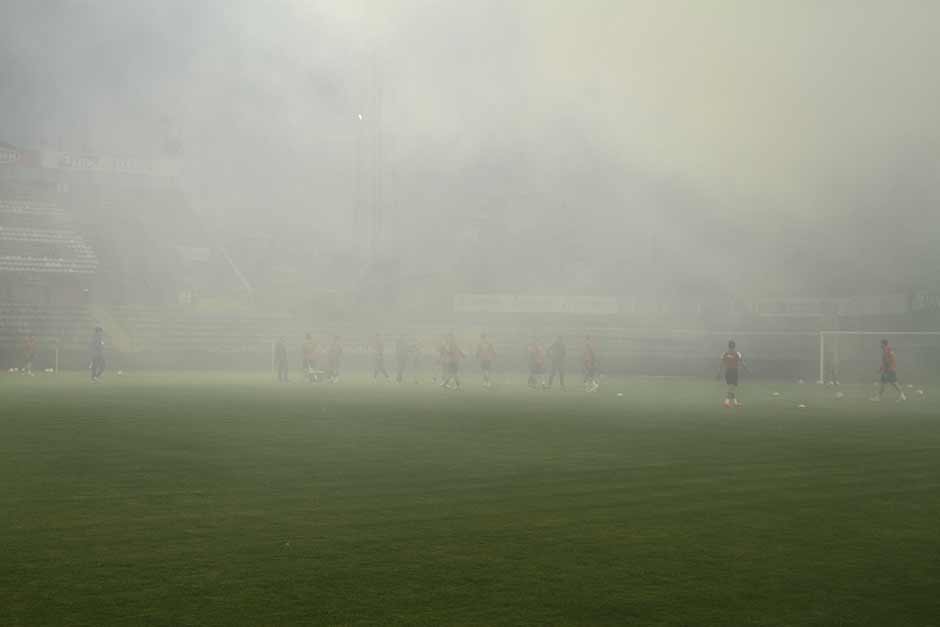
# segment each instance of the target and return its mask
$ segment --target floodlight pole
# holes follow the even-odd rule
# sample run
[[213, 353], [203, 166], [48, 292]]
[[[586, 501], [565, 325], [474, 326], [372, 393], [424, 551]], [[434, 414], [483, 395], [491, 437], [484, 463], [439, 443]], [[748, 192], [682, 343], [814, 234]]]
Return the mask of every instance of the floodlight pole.
[[372, 67], [373, 126], [372, 145], [372, 197], [370, 221], [370, 263], [374, 265], [376, 259], [379, 235], [381, 230], [382, 218], [383, 149], [382, 142], [383, 124], [382, 117], [383, 99], [381, 78], [379, 72], [378, 53], [373, 50]]
[[354, 218], [353, 237], [353, 241], [357, 241], [360, 236], [363, 220], [363, 189], [364, 167], [363, 150], [364, 134], [365, 130], [364, 125], [364, 117], [362, 113], [358, 113], [356, 124], [355, 183]]

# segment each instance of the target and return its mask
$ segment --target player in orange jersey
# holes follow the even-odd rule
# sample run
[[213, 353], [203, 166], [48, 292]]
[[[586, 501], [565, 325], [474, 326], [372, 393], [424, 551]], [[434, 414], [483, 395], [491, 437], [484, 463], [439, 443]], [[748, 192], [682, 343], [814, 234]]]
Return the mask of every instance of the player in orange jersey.
[[907, 399], [898, 381], [897, 372], [897, 361], [895, 351], [889, 344], [888, 339], [882, 339], [881, 344], [882, 352], [880, 372], [880, 386], [877, 395], [870, 400], [875, 402], [879, 402], [883, 395], [886, 385], [889, 384], [898, 392], [898, 402], [906, 401]]
[[372, 354], [373, 370], [373, 381], [377, 381], [380, 374], [384, 376], [385, 383], [389, 383], [390, 378], [385, 366], [385, 351], [383, 337], [377, 333], [373, 338], [369, 345]]
[[313, 339], [311, 333], [307, 333], [301, 347], [302, 355], [302, 370], [308, 381], [313, 383], [318, 381], [317, 361], [318, 347], [316, 340]]
[[481, 334], [480, 341], [477, 348], [476, 356], [479, 362], [482, 373], [484, 387], [488, 388], [492, 387], [491, 374], [492, 366], [496, 356], [494, 346], [485, 333]]
[[740, 407], [741, 404], [737, 397], [737, 391], [739, 380], [739, 369], [745, 368], [742, 354], [736, 350], [736, 342], [732, 340], [728, 342], [728, 350], [723, 353], [721, 357], [718, 377], [720, 381], [723, 372], [728, 388], [727, 394], [724, 404], [727, 407]]
[[[459, 370], [460, 362], [465, 356], [459, 347], [453, 333], [449, 333], [447, 337], [443, 354], [445, 362], [445, 377], [440, 386], [449, 389], [447, 388], [461, 389], [461, 385], [459, 377]], [[453, 386], [450, 385], [453, 381]]]
[[545, 352], [542, 346], [537, 339], [533, 338], [527, 349], [529, 369], [529, 373], [528, 384], [530, 388], [537, 389], [546, 389], [545, 376]]
[[597, 371], [596, 354], [590, 336], [585, 336], [585, 344], [582, 353], [582, 361], [584, 373], [584, 379], [583, 379], [585, 391], [590, 392], [596, 392], [599, 387], [597, 380]]

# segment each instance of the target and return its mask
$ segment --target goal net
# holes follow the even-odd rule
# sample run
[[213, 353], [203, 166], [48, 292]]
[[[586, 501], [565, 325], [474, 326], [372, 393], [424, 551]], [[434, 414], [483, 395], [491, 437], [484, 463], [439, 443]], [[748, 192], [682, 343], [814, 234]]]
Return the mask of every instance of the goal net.
[[828, 331], [819, 333], [819, 373], [818, 380], [828, 382], [837, 381], [847, 383], [871, 382], [878, 379], [881, 360], [881, 340], [886, 338], [897, 354], [899, 380], [903, 382], [924, 382], [940, 375], [940, 332], [844, 331]]
[[[881, 355], [880, 340], [887, 339], [896, 351], [900, 379], [905, 383], [924, 383], [933, 378], [940, 378], [940, 332], [821, 331], [725, 331], [677, 330], [654, 333], [645, 330], [597, 329], [591, 332], [602, 370], [609, 374], [675, 376], [714, 376], [721, 355], [727, 348], [728, 341], [733, 339], [744, 356], [750, 379], [802, 381], [809, 383], [869, 383], [878, 379]], [[496, 337], [504, 354], [523, 353], [524, 338]], [[567, 338], [578, 337], [574, 332], [567, 332]]]

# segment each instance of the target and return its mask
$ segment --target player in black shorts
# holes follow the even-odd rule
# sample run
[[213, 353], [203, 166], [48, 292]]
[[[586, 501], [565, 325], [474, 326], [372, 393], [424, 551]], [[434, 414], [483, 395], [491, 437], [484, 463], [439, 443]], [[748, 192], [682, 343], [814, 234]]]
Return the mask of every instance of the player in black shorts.
[[396, 368], [396, 382], [400, 384], [403, 383], [410, 356], [410, 345], [405, 335], [401, 334], [398, 339], [395, 346]]
[[481, 336], [476, 355], [479, 362], [482, 374], [484, 387], [488, 388], [492, 387], [491, 375], [493, 362], [495, 359], [495, 351], [492, 343], [484, 332]]
[[590, 336], [586, 336], [584, 347], [582, 353], [582, 360], [584, 375], [584, 389], [588, 392], [596, 392], [599, 387], [597, 380], [597, 365], [596, 354]]
[[720, 363], [719, 374], [719, 381], [723, 372], [728, 389], [726, 398], [723, 404], [727, 407], [740, 407], [741, 404], [736, 395], [739, 381], [739, 368], [744, 368], [743, 358], [740, 352], [736, 351], [736, 343], [732, 340], [728, 342], [728, 350], [722, 354]]
[[880, 373], [880, 385], [877, 395], [870, 400], [875, 401], [880, 401], [883, 395], [886, 385], [892, 386], [898, 393], [897, 401], [902, 402], [908, 400], [898, 380], [897, 371], [897, 360], [895, 351], [890, 345], [887, 339], [883, 339], [881, 342], [882, 351]]
[[456, 340], [452, 332], [447, 337], [445, 345], [444, 357], [445, 363], [445, 372], [444, 379], [440, 385], [446, 389], [451, 388], [451, 382], [454, 389], [461, 389], [461, 385], [459, 377], [459, 368], [460, 362], [465, 356], [457, 344]]
[[342, 360], [343, 352], [343, 348], [339, 336], [334, 336], [327, 353], [327, 379], [329, 383], [337, 383], [339, 379], [339, 372]]
[[91, 381], [95, 383], [99, 382], [102, 375], [105, 369], [104, 344], [103, 331], [102, 327], [98, 326], [94, 328], [94, 334], [90, 344], [91, 352]]
[[559, 378], [560, 388], [565, 389], [565, 364], [567, 349], [562, 337], [558, 336], [548, 350], [551, 364], [551, 369], [548, 381], [548, 387], [552, 388], [556, 374]]
[[386, 383], [389, 381], [389, 375], [385, 367], [384, 350], [384, 342], [380, 334], [376, 334], [370, 344], [373, 361], [373, 380], [377, 381], [380, 374], [384, 376]]
[[546, 389], [544, 376], [545, 366], [545, 352], [538, 340], [533, 338], [527, 349], [529, 369], [528, 387], [535, 389]]

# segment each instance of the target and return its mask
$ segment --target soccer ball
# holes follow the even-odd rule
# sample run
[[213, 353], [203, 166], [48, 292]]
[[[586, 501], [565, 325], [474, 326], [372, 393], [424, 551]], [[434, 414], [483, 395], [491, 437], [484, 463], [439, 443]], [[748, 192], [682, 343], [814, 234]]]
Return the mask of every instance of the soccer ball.
[[780, 395], [780, 393], [775, 391], [776, 392], [772, 392], [771, 396], [774, 397], [779, 397]]
[[802, 409], [806, 409], [807, 407], [807, 405], [801, 403], [801, 404], [798, 405], [798, 408]]
[[840, 392], [836, 392], [835, 397], [836, 399], [840, 399], [844, 398], [845, 394], [843, 392], [839, 391]]

